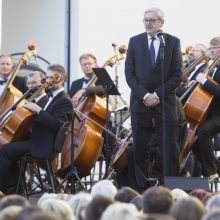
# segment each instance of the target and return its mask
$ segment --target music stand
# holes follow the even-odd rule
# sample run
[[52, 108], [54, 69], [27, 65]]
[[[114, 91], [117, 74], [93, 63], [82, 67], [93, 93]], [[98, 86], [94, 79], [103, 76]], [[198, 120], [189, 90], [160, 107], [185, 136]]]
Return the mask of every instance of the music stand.
[[[102, 86], [103, 86], [106, 98], [106, 129], [109, 130], [109, 117], [108, 113], [109, 109], [109, 95], [120, 95], [120, 94], [117, 88], [113, 82], [111, 78], [105, 68], [93, 68], [93, 70], [99, 81]], [[106, 138], [105, 145], [106, 143], [106, 148], [109, 149], [109, 156], [111, 157], [112, 150], [110, 146], [111, 146], [110, 143], [109, 133], [107, 131], [106, 133]]]

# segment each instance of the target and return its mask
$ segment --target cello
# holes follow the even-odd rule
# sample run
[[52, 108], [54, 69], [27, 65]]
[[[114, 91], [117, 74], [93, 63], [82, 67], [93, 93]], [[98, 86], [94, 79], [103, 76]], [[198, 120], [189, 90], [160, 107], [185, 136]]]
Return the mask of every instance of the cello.
[[8, 109], [23, 95], [21, 91], [20, 91], [12, 85], [13, 82], [21, 66], [22, 65], [26, 65], [27, 63], [33, 55], [37, 53], [37, 48], [36, 44], [32, 43], [29, 43], [28, 46], [29, 51], [25, 53], [15, 67], [8, 80], [6, 84], [6, 86], [0, 98], [0, 115]]
[[[76, 143], [76, 147], [74, 149], [74, 159], [77, 170], [80, 178], [84, 177], [88, 175], [91, 169], [95, 164], [99, 157], [100, 156], [104, 140], [102, 136], [103, 128], [106, 122], [106, 104], [105, 99], [96, 95], [90, 97], [86, 97], [79, 105], [74, 112], [81, 112], [85, 115], [91, 119], [86, 119], [86, 118], [81, 121], [74, 117], [72, 125], [74, 128], [74, 138]], [[64, 174], [70, 170], [71, 166], [71, 160], [70, 156], [71, 146], [71, 131], [66, 136], [62, 150], [60, 167], [58, 168], [60, 173]], [[119, 54], [116, 55], [107, 60], [103, 66], [104, 68], [108, 66], [112, 67], [116, 61], [121, 60], [125, 58], [126, 47], [124, 46], [119, 50]], [[97, 76], [95, 74], [89, 82], [88, 81], [87, 87], [94, 85], [97, 80]], [[111, 111], [109, 108], [108, 115], [110, 115]]]
[[26, 101], [31, 102], [35, 99], [42, 90], [47, 88], [51, 85], [59, 82], [60, 78], [61, 78], [59, 74], [54, 75], [54, 80], [49, 80], [47, 81], [38, 88], [31, 96], [28, 100], [23, 99], [25, 98], [23, 97], [27, 95], [27, 92], [18, 101], [19, 105], [22, 105], [12, 112], [11, 112], [6, 121], [1, 131], [0, 136], [0, 146], [7, 143], [23, 140], [27, 132], [31, 127], [35, 118], [36, 118], [37, 114], [32, 112], [24, 107], [23, 106]]
[[[182, 151], [180, 155], [180, 169], [182, 170], [188, 157], [191, 150], [192, 146], [196, 139], [196, 131], [199, 125], [206, 119], [208, 115], [210, 110], [210, 106], [213, 99], [213, 95], [202, 89], [202, 85], [198, 84], [193, 91], [186, 102], [184, 106], [184, 112], [189, 125], [188, 132], [184, 146]], [[220, 55], [215, 58], [215, 59], [212, 64], [208, 67], [205, 69], [204, 73], [206, 76], [206, 78], [216, 84], [217, 84], [210, 76], [215, 67], [220, 61]]]

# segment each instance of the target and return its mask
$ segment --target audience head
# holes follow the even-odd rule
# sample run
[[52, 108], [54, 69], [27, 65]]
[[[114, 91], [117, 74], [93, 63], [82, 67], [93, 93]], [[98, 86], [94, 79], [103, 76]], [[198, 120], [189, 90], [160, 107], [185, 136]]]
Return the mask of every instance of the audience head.
[[41, 207], [35, 206], [28, 206], [30, 207], [25, 207], [20, 211], [16, 217], [16, 219], [14, 220], [29, 220], [30, 216], [35, 213], [39, 213], [44, 212], [43, 209], [39, 208]]
[[84, 192], [80, 192], [80, 193], [73, 195], [72, 198], [67, 201], [67, 202], [70, 206], [73, 212], [76, 217], [76, 220], [80, 220], [84, 219], [85, 215], [85, 210], [87, 206], [92, 199], [92, 196], [88, 193]]
[[175, 220], [171, 215], [165, 214], [152, 214], [154, 213], [150, 214], [145, 214], [145, 213], [140, 215], [134, 220]]
[[217, 195], [213, 195], [207, 202], [206, 207], [207, 211], [210, 211], [215, 209], [219, 209], [220, 207], [220, 194], [215, 194]]
[[220, 220], [220, 210], [213, 210], [208, 212], [203, 216], [202, 220]]
[[60, 219], [65, 220], [75, 220], [75, 217], [70, 206], [64, 201], [57, 199], [52, 199], [54, 200], [48, 199], [46, 199], [40, 203], [40, 207], [45, 211], [50, 214], [56, 216]]
[[159, 186], [155, 188], [152, 187], [146, 190], [143, 195], [143, 212], [146, 213], [168, 213], [173, 203], [173, 198], [171, 192], [168, 188], [161, 186]]
[[44, 200], [51, 199], [56, 199], [57, 198], [57, 194], [53, 193], [44, 193], [38, 200], [37, 205], [40, 206], [41, 206], [41, 204]]
[[91, 190], [91, 194], [93, 197], [98, 195], [102, 195], [113, 199], [115, 196], [117, 192], [117, 189], [110, 180], [101, 180], [95, 184], [92, 188]]
[[208, 197], [209, 198], [211, 195], [212, 197], [212, 193], [207, 191], [203, 189], [196, 189], [192, 190], [189, 194], [191, 196], [193, 196], [197, 198], [205, 204]]
[[178, 188], [174, 188], [176, 189], [171, 190], [171, 193], [173, 197], [173, 201], [175, 202], [180, 200], [184, 198], [188, 198], [189, 195], [183, 190]]
[[142, 198], [143, 200], [142, 195], [139, 195], [135, 197], [130, 201], [130, 203], [135, 205], [138, 210], [141, 211], [143, 208], [143, 203]]
[[22, 209], [22, 207], [20, 206], [15, 205], [11, 205], [11, 206], [6, 207], [2, 210], [0, 212], [0, 220], [14, 220], [15, 218]]
[[8, 195], [3, 197], [0, 201], [0, 210], [4, 209], [4, 208], [12, 205], [24, 207], [30, 206], [30, 202], [24, 197], [20, 195], [16, 195], [14, 194], [12, 195]]
[[107, 207], [107, 208], [103, 213], [101, 217], [101, 220], [113, 220], [111, 219], [118, 220], [132, 220], [136, 218], [139, 214], [139, 212], [136, 207], [132, 204], [116, 202], [116, 203], [113, 204]]
[[205, 212], [205, 207], [203, 203], [198, 199], [194, 197], [189, 196], [188, 198], [182, 199], [173, 204], [172, 209], [171, 207], [170, 214], [177, 220], [190, 220], [201, 219]]
[[116, 192], [118, 193], [116, 193], [114, 198], [116, 201], [128, 203], [134, 198], [139, 195], [139, 193], [130, 187], [126, 186], [124, 187], [123, 187]]
[[85, 210], [85, 220], [98, 220], [100, 219], [102, 214], [106, 209], [108, 206], [114, 203], [114, 200], [110, 198], [104, 196], [98, 195], [93, 198], [87, 206]]

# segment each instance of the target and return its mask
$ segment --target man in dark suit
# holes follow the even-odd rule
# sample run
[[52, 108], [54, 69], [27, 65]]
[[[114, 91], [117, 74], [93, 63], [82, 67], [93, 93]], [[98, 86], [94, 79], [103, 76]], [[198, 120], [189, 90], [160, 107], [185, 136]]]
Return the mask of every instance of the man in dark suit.
[[[163, 167], [164, 175], [169, 176], [179, 176], [179, 154], [177, 144], [176, 130], [177, 124], [175, 90], [179, 85], [181, 81], [181, 75], [182, 59], [179, 39], [168, 34], [164, 34], [165, 41], [164, 56], [164, 66], [161, 66], [161, 60], [159, 59], [160, 47], [160, 41], [157, 36], [157, 31], [163, 27], [164, 21], [164, 14], [160, 9], [152, 8], [145, 11], [143, 20], [146, 32], [142, 33], [131, 38], [129, 44], [125, 65], [125, 73], [127, 82], [131, 90], [130, 102], [131, 120], [135, 152], [135, 174], [137, 185], [140, 191], [146, 189], [150, 174], [148, 169], [150, 166], [149, 143], [152, 133], [152, 128], [155, 123], [155, 131], [158, 138], [159, 145]], [[162, 108], [162, 104], [164, 104], [165, 116], [165, 130], [163, 130]], [[165, 137], [165, 143], [163, 143], [163, 132]], [[165, 76], [162, 77], [162, 71]], [[162, 97], [164, 94], [164, 103]], [[164, 81], [162, 82], [163, 77]]]
[[[219, 175], [217, 174], [216, 159], [214, 154], [213, 139], [216, 134], [220, 132], [220, 88], [219, 83], [220, 85], [220, 67], [218, 63], [211, 74], [212, 79], [215, 81], [214, 83], [211, 79], [207, 79], [205, 74], [201, 73], [197, 74], [196, 80], [201, 84], [203, 89], [214, 96], [211, 106], [211, 110], [206, 120], [199, 127], [197, 131], [198, 139], [198, 147], [196, 144], [194, 151], [197, 155], [201, 163], [202, 172], [203, 176], [208, 177], [209, 183], [215, 182], [219, 179]], [[211, 38], [209, 52], [211, 59], [216, 59], [220, 54], [220, 36], [219, 36], [212, 39]], [[219, 84], [215, 84], [216, 81]]]
[[22, 141], [6, 144], [1, 146], [0, 153], [0, 190], [5, 190], [8, 186], [7, 180], [9, 177], [14, 163], [25, 154], [28, 153], [33, 156], [41, 159], [50, 158], [54, 155], [54, 146], [57, 134], [62, 124], [68, 120], [72, 119], [73, 110], [72, 106], [71, 101], [68, 95], [64, 90], [63, 86], [66, 79], [67, 75], [66, 71], [64, 67], [60, 65], [52, 65], [48, 67], [46, 75], [47, 80], [52, 81], [55, 83], [51, 85], [49, 89], [51, 90], [53, 97], [50, 98], [44, 108], [42, 108], [35, 103], [27, 102], [24, 106], [31, 111], [35, 112], [37, 115], [32, 127], [32, 130], [30, 138], [28, 141]]
[[[13, 58], [9, 55], [1, 55], [0, 58], [0, 94], [1, 96], [2, 92], [4, 89], [8, 79], [13, 69]], [[25, 77], [20, 76], [16, 76], [13, 82], [13, 85], [19, 90], [23, 93], [27, 91], [26, 80], [25, 82]]]
[[[34, 91], [29, 95], [31, 96], [42, 84], [42, 80], [45, 79], [45, 75], [41, 72], [39, 71], [36, 71], [29, 73], [26, 78], [26, 84], [28, 88], [28, 89], [32, 89]], [[42, 108], [44, 108], [44, 107], [48, 101], [49, 97], [47, 95], [45, 91], [45, 89], [43, 89], [37, 96], [34, 100], [34, 102]]]
[[68, 94], [72, 99], [73, 106], [76, 107], [78, 104], [82, 96], [91, 96], [95, 94], [103, 96], [102, 95], [104, 94], [104, 90], [102, 86], [100, 85], [93, 86], [95, 85], [89, 86], [87, 89], [87, 85], [94, 75], [93, 68], [97, 67], [97, 61], [96, 57], [93, 54], [87, 53], [86, 54], [82, 54], [79, 59], [79, 60], [81, 67], [82, 70], [85, 76], [72, 82], [71, 88]]
[[[181, 84], [179, 88], [177, 88], [176, 93], [178, 97], [180, 97], [184, 94], [185, 94], [184, 97], [181, 98], [183, 105], [191, 93], [194, 87], [192, 87], [193, 85], [195, 81], [196, 76], [201, 72], [203, 72], [208, 65], [208, 56], [207, 59], [205, 59], [194, 67], [191, 72], [187, 75]], [[188, 67], [195, 61], [201, 57], [203, 55], [207, 55], [207, 48], [205, 45], [201, 44], [196, 44], [189, 50], [188, 55], [188, 61], [186, 65], [186, 66], [183, 67], [183, 71]], [[190, 87], [191, 87], [193, 88], [191, 90]], [[187, 92], [187, 93], [184, 92], [188, 91]]]

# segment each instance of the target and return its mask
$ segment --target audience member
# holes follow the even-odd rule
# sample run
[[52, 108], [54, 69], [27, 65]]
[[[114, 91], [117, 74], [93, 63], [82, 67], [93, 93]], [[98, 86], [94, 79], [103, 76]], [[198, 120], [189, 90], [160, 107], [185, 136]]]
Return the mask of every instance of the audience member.
[[176, 189], [171, 190], [171, 193], [173, 197], [174, 202], [178, 201], [184, 198], [188, 198], [188, 194], [183, 190], [178, 188], [174, 188]]
[[189, 198], [182, 199], [173, 204], [172, 209], [171, 207], [170, 214], [177, 220], [200, 220], [205, 213], [205, 207], [202, 202], [198, 199], [194, 197], [187, 197]]
[[14, 195], [8, 195], [3, 197], [0, 201], [0, 211], [5, 208], [12, 205], [24, 207], [30, 206], [30, 204], [29, 200], [22, 196], [21, 195], [17, 195], [13, 194]]
[[71, 199], [68, 200], [68, 204], [69, 204], [73, 212], [76, 217], [76, 220], [83, 220], [85, 217], [85, 210], [87, 206], [92, 199], [92, 196], [88, 193], [84, 192], [80, 192], [80, 193], [73, 195]]
[[171, 207], [173, 203], [173, 198], [170, 190], [169, 189], [162, 186], [157, 186], [159, 187], [153, 188], [154, 187], [149, 188], [144, 192], [143, 197], [143, 212], [146, 213], [169, 213]]
[[22, 207], [20, 206], [14, 205], [10, 205], [12, 206], [9, 206], [5, 208], [2, 211], [1, 209], [0, 216], [0, 220], [14, 220], [17, 215], [22, 209]]
[[135, 197], [130, 201], [130, 203], [135, 205], [138, 210], [141, 211], [143, 208], [142, 195], [139, 195]]
[[139, 193], [135, 190], [130, 187], [126, 186], [118, 190], [114, 198], [116, 201], [128, 203], [135, 197], [139, 195]]
[[133, 204], [130, 204], [117, 202], [109, 206], [108, 207], [103, 213], [101, 219], [102, 220], [113, 220], [111, 219], [118, 220], [133, 220], [139, 215], [139, 211], [137, 209]]
[[104, 179], [106, 180], [102, 180], [98, 182], [93, 186], [91, 190], [91, 194], [93, 197], [97, 195], [102, 195], [110, 198], [114, 198], [115, 194], [116, 196], [117, 190], [117, 189], [110, 180]]
[[100, 195], [96, 195], [92, 200], [87, 206], [85, 210], [85, 220], [98, 220], [100, 219], [102, 214], [106, 209], [108, 206], [114, 203], [114, 200], [110, 198]]
[[64, 220], [75, 220], [75, 217], [70, 206], [64, 201], [57, 199], [52, 199], [54, 200], [48, 199], [41, 202], [40, 207], [48, 213], [52, 215], [56, 216], [61, 219]]

